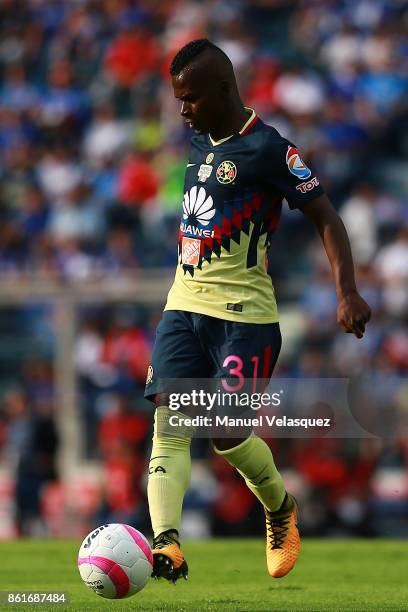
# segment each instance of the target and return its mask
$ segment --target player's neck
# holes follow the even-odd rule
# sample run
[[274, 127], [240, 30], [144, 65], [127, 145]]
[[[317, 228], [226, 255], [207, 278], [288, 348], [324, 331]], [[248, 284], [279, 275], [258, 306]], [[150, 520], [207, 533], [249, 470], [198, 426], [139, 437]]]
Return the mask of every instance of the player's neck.
[[221, 124], [213, 129], [210, 133], [211, 138], [215, 141], [221, 140], [239, 132], [248, 120], [248, 112], [241, 103], [236, 105], [236, 108], [230, 109]]

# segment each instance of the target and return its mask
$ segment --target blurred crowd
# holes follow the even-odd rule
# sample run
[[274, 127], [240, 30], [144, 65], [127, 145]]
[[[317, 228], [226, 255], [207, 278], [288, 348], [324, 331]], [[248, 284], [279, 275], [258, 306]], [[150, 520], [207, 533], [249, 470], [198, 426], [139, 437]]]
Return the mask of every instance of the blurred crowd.
[[[353, 376], [365, 372], [385, 376], [407, 376], [408, 367], [408, 43], [408, 2], [404, 0], [206, 0], [75, 0], [4, 0], [0, 4], [0, 272], [2, 279], [32, 282], [43, 279], [67, 284], [130, 276], [134, 271], [173, 267], [176, 262], [176, 241], [184, 172], [190, 135], [173, 98], [167, 69], [175, 52], [188, 41], [205, 35], [224, 49], [234, 63], [243, 101], [300, 148], [342, 216], [350, 236], [360, 289], [374, 313], [362, 342], [335, 329], [336, 297], [322, 247], [300, 213], [286, 209], [272, 244], [269, 266], [284, 317], [290, 313], [286, 346], [278, 364], [277, 376]], [[55, 319], [48, 308], [24, 307], [0, 311], [0, 390], [1, 394], [0, 453], [15, 469], [14, 505], [17, 534], [27, 534], [38, 528], [56, 534], [73, 533], [74, 516], [83, 516], [79, 531], [106, 520], [128, 521], [148, 530], [144, 481], [145, 461], [151, 433], [151, 412], [141, 395], [160, 308], [147, 310], [130, 304], [117, 307], [96, 307], [80, 312], [75, 357], [83, 433], [83, 457], [101, 464], [102, 476], [69, 485], [60, 481], [56, 464], [59, 437], [53, 416], [55, 385], [53, 370]], [[408, 464], [407, 431], [390, 441], [372, 440], [272, 440], [278, 463], [302, 503], [305, 532], [315, 534], [407, 534], [408, 487], [405, 474]], [[213, 455], [204, 441], [196, 441], [193, 466], [194, 485], [186, 498], [185, 531], [191, 535], [254, 533], [262, 524], [260, 511], [244, 485], [227, 464]], [[0, 491], [9, 493], [0, 469]]]
[[[168, 66], [175, 52], [193, 37], [208, 36], [228, 53], [235, 67], [244, 102], [299, 146], [338, 208], [344, 205], [358, 228], [363, 215], [369, 222], [358, 257], [371, 262], [408, 222], [406, 208], [407, 188], [403, 169], [408, 147], [407, 135], [408, 119], [406, 99], [408, 86], [407, 3], [401, 0], [313, 1], [254, 1], [136, 0], [89, 0], [50, 2], [46, 0], [3, 0], [0, 7], [0, 272], [18, 277], [45, 277], [78, 281], [145, 268], [174, 265], [176, 259], [174, 243], [189, 136], [188, 128], [180, 120], [168, 77]], [[290, 274], [290, 261], [280, 270]], [[362, 193], [361, 182], [369, 187]]]
[[[121, 312], [105, 313], [98, 321], [109, 326], [104, 331], [84, 320], [75, 355], [80, 395], [79, 407], [82, 418], [82, 468], [63, 479], [57, 459], [63, 431], [58, 429], [55, 395], [55, 381], [50, 360], [34, 355], [24, 361], [15, 383], [2, 394], [0, 426], [0, 537], [81, 537], [97, 525], [109, 522], [121, 522], [134, 525], [146, 534], [151, 534], [146, 496], [147, 461], [152, 437], [152, 409], [142, 398], [144, 382], [138, 365], [133, 370], [134, 358], [126, 347], [141, 350], [141, 360], [149, 344], [147, 328], [125, 320]], [[377, 432], [378, 436], [358, 439], [319, 437], [267, 439], [288, 489], [297, 497], [302, 509], [302, 534], [316, 536], [383, 536], [408, 537], [408, 484], [407, 479], [408, 447], [406, 431], [394, 431], [389, 439], [382, 437], [383, 431], [381, 427]], [[207, 439], [194, 439], [192, 446], [192, 482], [184, 503], [182, 531], [185, 538], [220, 536], [262, 536], [264, 527], [262, 508], [235, 470], [213, 451]]]

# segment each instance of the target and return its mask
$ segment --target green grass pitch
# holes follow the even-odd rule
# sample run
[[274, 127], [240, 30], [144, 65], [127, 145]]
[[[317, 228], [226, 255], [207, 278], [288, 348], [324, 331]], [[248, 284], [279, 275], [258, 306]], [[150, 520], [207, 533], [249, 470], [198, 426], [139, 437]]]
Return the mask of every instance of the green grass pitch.
[[266, 573], [263, 542], [251, 539], [228, 540], [219, 539], [185, 544], [184, 549], [190, 568], [190, 579], [174, 586], [163, 581], [150, 581], [142, 592], [129, 599], [113, 601], [98, 597], [83, 585], [76, 567], [76, 556], [80, 542], [66, 541], [19, 541], [1, 543], [2, 567], [0, 573], [0, 591], [31, 590], [41, 591], [63, 590], [69, 594], [70, 603], [66, 605], [5, 605], [4, 611], [18, 610], [43, 612], [63, 610], [88, 611], [96, 610], [123, 611], [129, 610], [152, 611], [225, 611], [242, 612], [351, 611], [364, 612], [372, 610], [391, 611], [408, 610], [407, 543], [395, 540], [304, 540], [302, 553], [296, 568], [284, 579], [271, 579]]

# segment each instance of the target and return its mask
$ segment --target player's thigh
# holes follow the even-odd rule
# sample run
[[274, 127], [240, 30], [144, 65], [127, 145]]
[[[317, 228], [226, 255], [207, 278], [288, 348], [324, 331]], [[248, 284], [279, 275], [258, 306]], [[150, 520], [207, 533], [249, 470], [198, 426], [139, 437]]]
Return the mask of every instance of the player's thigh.
[[256, 380], [268, 381], [271, 376], [280, 352], [282, 342], [280, 328], [278, 323], [264, 324], [257, 324], [223, 321], [223, 332], [220, 336], [220, 341], [212, 345], [212, 355], [216, 368], [215, 376], [218, 378], [229, 379], [230, 386], [236, 387], [238, 390], [249, 384], [256, 391]]
[[[280, 352], [282, 342], [280, 328], [278, 323], [268, 324], [253, 324], [229, 322], [223, 322], [222, 330], [218, 330], [218, 340], [212, 344], [213, 358], [216, 365], [216, 378], [221, 379], [221, 389], [229, 393], [255, 393], [263, 392], [271, 376]], [[241, 437], [237, 438], [238, 430], [233, 427], [233, 436], [228, 426], [219, 426], [212, 441], [218, 449], [225, 450], [235, 447], [250, 435], [252, 430], [251, 426], [243, 426], [239, 431]], [[218, 406], [217, 410], [224, 415], [230, 411], [230, 415], [239, 416], [241, 411], [247, 412], [247, 404], [242, 408], [238, 405], [228, 405]]]
[[167, 393], [172, 389], [174, 379], [195, 379], [206, 378], [209, 374], [210, 365], [194, 331], [190, 313], [182, 311], [165, 311], [156, 331], [156, 336], [146, 383], [145, 396], [150, 399], [157, 395]]

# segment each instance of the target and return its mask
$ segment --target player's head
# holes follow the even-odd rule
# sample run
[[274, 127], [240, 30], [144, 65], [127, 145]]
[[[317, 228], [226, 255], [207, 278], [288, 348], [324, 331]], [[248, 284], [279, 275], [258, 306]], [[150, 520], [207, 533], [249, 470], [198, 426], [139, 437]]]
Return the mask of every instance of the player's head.
[[206, 39], [197, 39], [184, 46], [175, 56], [171, 64], [170, 71], [175, 97], [182, 102], [181, 114], [188, 124], [200, 133], [206, 133], [216, 129], [224, 120], [239, 98], [235, 77], [232, 64], [227, 55], [219, 48]]

